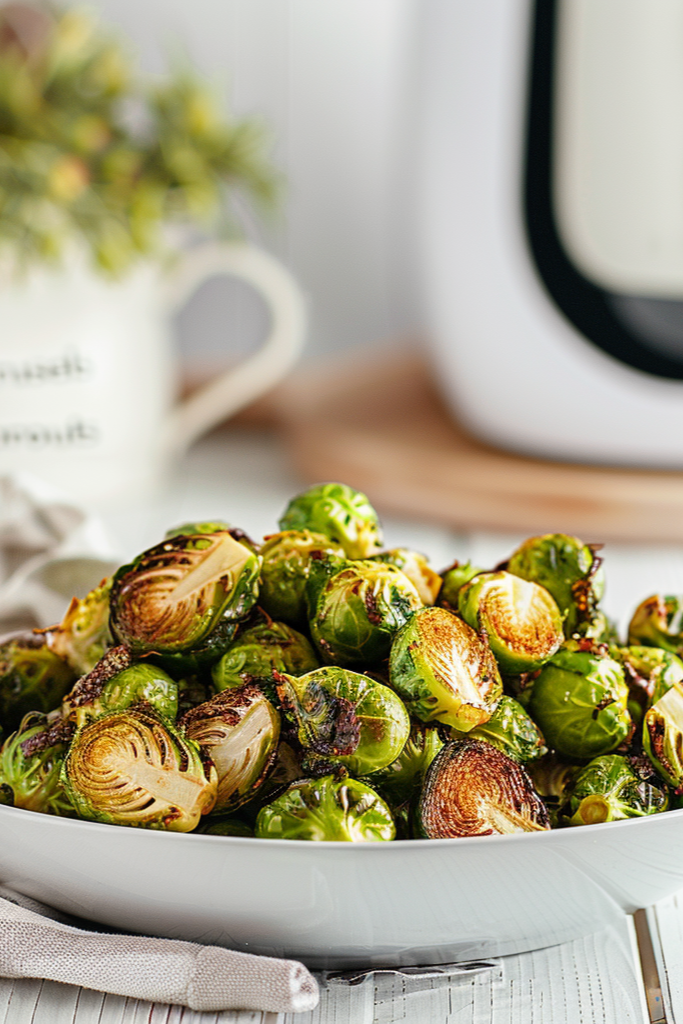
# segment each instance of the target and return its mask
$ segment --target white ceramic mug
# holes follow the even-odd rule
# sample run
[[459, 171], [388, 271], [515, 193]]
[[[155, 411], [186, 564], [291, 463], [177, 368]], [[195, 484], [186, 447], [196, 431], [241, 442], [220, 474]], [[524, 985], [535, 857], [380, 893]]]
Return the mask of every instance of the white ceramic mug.
[[[0, 473], [29, 472], [53, 484], [72, 499], [95, 506], [112, 498], [149, 497], [163, 479], [171, 459], [212, 426], [239, 410], [275, 384], [293, 364], [302, 349], [306, 328], [306, 307], [296, 281], [277, 260], [249, 243], [208, 243], [191, 250], [169, 274], [153, 263], [143, 264], [121, 280], [111, 281], [91, 270], [84, 259], [74, 259], [63, 269], [37, 268], [21, 279], [0, 282]], [[168, 328], [170, 318], [207, 278], [220, 274], [237, 277], [255, 287], [265, 300], [271, 319], [270, 332], [259, 350], [174, 408], [175, 375]]]

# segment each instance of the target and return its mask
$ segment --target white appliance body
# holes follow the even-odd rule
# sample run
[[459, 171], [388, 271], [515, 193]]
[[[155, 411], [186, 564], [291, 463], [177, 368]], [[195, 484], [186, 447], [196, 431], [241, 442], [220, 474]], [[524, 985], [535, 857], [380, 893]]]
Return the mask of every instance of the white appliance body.
[[[527, 0], [427, 0], [425, 34], [425, 77], [421, 182], [422, 251], [433, 351], [442, 388], [453, 409], [475, 434], [497, 445], [542, 457], [642, 466], [683, 468], [683, 350], [673, 353], [635, 337], [634, 356], [619, 357], [619, 336], [631, 345], [623, 324], [615, 326], [617, 341], [603, 349], [599, 326], [591, 339], [552, 294], [537, 258], [543, 255], [543, 238], [532, 246], [528, 224], [529, 164], [535, 153], [528, 148], [529, 83], [539, 5]], [[604, 135], [583, 125], [584, 135], [568, 133], [581, 113], [593, 110], [587, 61], [600, 62], [599, 41], [590, 40], [590, 11], [604, 14], [604, 30], [616, 11], [613, 0], [540, 0], [540, 6], [554, 4], [566, 47], [574, 46], [579, 60], [563, 72], [580, 78], [573, 92], [555, 88], [552, 107], [563, 115], [564, 136], [554, 141], [553, 180], [549, 186], [560, 199], [559, 221], [575, 263], [581, 263], [581, 239], [601, 236], [589, 216], [572, 231], [571, 220], [579, 209], [605, 210], [611, 198], [607, 173], [582, 183], [581, 174], [595, 157], [589, 144]], [[599, 280], [601, 253], [588, 252], [577, 272], [603, 304], [603, 320], [618, 301], [644, 298], [681, 312], [683, 295], [683, 250], [653, 257], [653, 269], [647, 265], [647, 225], [658, 216], [665, 234], [669, 222], [655, 202], [648, 205], [647, 189], [667, 189], [667, 182], [642, 180], [631, 234], [605, 248], [605, 281]], [[611, 223], [624, 223], [617, 203], [628, 204], [630, 194], [615, 182], [614, 203], [603, 219], [608, 236]], [[618, 9], [630, 8], [634, 18], [653, 6], [646, 0], [619, 0]], [[658, 66], [657, 38], [650, 39], [640, 64]], [[623, 288], [618, 286], [620, 254], [624, 254]], [[646, 110], [640, 114], [643, 126], [652, 122]], [[683, 176], [679, 186], [683, 210]]]

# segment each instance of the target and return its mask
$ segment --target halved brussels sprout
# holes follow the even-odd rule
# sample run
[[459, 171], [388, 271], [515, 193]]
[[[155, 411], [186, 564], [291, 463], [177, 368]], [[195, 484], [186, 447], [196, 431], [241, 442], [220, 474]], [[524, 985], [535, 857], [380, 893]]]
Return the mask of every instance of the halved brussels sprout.
[[683, 595], [666, 595], [656, 594], [644, 600], [636, 609], [629, 624], [628, 633], [629, 645], [640, 645], [660, 648], [683, 657]]
[[111, 595], [111, 630], [118, 643], [125, 644], [136, 654], [185, 652], [199, 647], [221, 620], [234, 620], [244, 616], [254, 604], [258, 595], [258, 577], [261, 560], [243, 544], [233, 539], [228, 531], [213, 534], [182, 535], [165, 541], [146, 551], [115, 574]]
[[28, 632], [12, 637], [0, 646], [0, 720], [6, 732], [16, 730], [27, 713], [31, 711], [49, 712], [57, 708], [76, 677], [74, 670], [50, 648], [47, 638], [42, 634]]
[[63, 701], [62, 712], [64, 717], [80, 727], [90, 720], [108, 712], [123, 710], [142, 701], [146, 703], [163, 718], [171, 722], [175, 721], [178, 709], [178, 684], [157, 666], [146, 663], [136, 663], [111, 674], [111, 664], [104, 658], [93, 671], [79, 680]]
[[[476, 727], [467, 734], [470, 738], [484, 741], [490, 743], [517, 762], [525, 765], [542, 757], [547, 753], [544, 737], [538, 727], [518, 702], [508, 695], [502, 695], [496, 708], [488, 721]], [[457, 735], [454, 729], [453, 739], [464, 738], [463, 734]]]
[[80, 600], [74, 597], [61, 624], [50, 631], [47, 635], [50, 648], [80, 675], [88, 673], [102, 657], [113, 641], [109, 627], [109, 602], [112, 580], [107, 579]]
[[587, 545], [577, 538], [563, 534], [548, 534], [527, 539], [512, 555], [506, 567], [509, 572], [522, 578], [539, 584], [549, 591], [564, 617], [565, 636], [571, 637], [577, 632], [582, 633], [588, 628], [595, 617], [604, 591], [604, 576], [602, 568], [602, 559], [596, 555], [599, 545]]
[[[346, 562], [344, 567], [333, 573], [319, 590], [316, 602], [309, 605], [311, 636], [326, 662], [346, 666], [373, 665], [387, 657], [396, 631], [405, 624], [416, 609], [424, 607], [415, 588], [399, 569], [370, 560]], [[319, 581], [313, 574], [309, 580], [309, 597]], [[324, 572], [326, 567], [322, 565], [316, 568], [316, 573]]]
[[411, 723], [409, 738], [398, 757], [386, 767], [370, 775], [369, 782], [373, 787], [377, 787], [390, 803], [402, 805], [408, 803], [421, 785], [427, 770], [436, 755], [444, 745], [438, 727], [426, 725], [420, 722]]
[[437, 721], [463, 731], [468, 731], [489, 719], [502, 692], [502, 683], [496, 662], [488, 646], [475, 631], [454, 614], [443, 608], [424, 608], [414, 614], [397, 634], [392, 645], [389, 662], [391, 684], [403, 699], [410, 713], [425, 722]]
[[645, 713], [643, 725], [643, 746], [654, 767], [664, 779], [676, 792], [683, 791], [683, 685], [676, 683]]
[[311, 644], [304, 636], [285, 624], [268, 619], [240, 633], [227, 651], [213, 667], [211, 673], [215, 689], [219, 692], [228, 688], [241, 686], [247, 682], [257, 682], [265, 687], [268, 694], [268, 686], [272, 684], [273, 670], [294, 675], [302, 675], [319, 667], [319, 661]]
[[372, 788], [352, 778], [336, 779], [332, 774], [318, 779], [305, 779], [292, 783], [284, 793], [259, 811], [254, 835], [258, 838], [321, 841], [373, 842], [392, 840], [395, 836], [395, 827], [389, 807]]
[[458, 596], [461, 588], [472, 579], [485, 571], [475, 566], [469, 561], [462, 563], [456, 560], [451, 566], [442, 573], [442, 585], [438, 597], [438, 605], [454, 612], [458, 612]]
[[442, 585], [442, 579], [430, 566], [427, 558], [420, 553], [408, 548], [393, 548], [376, 555], [372, 556], [372, 560], [393, 565], [401, 571], [413, 584], [423, 604], [427, 606], [434, 605]]
[[370, 678], [338, 667], [331, 666], [318, 669], [303, 676], [276, 675], [277, 690], [284, 710], [296, 723], [299, 742], [309, 751], [331, 763], [344, 765], [352, 775], [366, 775], [377, 771], [394, 762], [404, 747], [410, 732], [410, 720], [402, 701], [393, 690]]
[[317, 485], [294, 497], [279, 521], [280, 530], [309, 530], [323, 535], [340, 544], [350, 559], [364, 559], [379, 552], [382, 546], [382, 534], [377, 514], [370, 504], [366, 496], [346, 485], [338, 483], [325, 483]]
[[218, 778], [215, 811], [219, 813], [233, 811], [251, 799], [263, 783], [275, 761], [280, 731], [280, 717], [277, 711], [259, 688], [251, 683], [218, 694], [205, 703], [187, 712], [179, 723], [188, 737], [198, 743], [204, 755], [214, 763]]
[[198, 744], [186, 738], [168, 722], [163, 721], [147, 705], [141, 704], [122, 711], [108, 713], [87, 724], [76, 733], [63, 764], [61, 778], [79, 817], [111, 824], [186, 832], [195, 828], [202, 815], [211, 811], [216, 800], [217, 779], [215, 767], [203, 761]]
[[675, 683], [683, 683], [683, 663], [676, 655], [658, 648], [644, 646], [610, 647], [610, 655], [623, 666], [629, 690], [628, 712], [639, 725], [647, 708], [658, 700]]
[[0, 784], [11, 788], [13, 806], [37, 812], [65, 816], [75, 816], [75, 812], [61, 782], [60, 774], [70, 735], [62, 723], [51, 723], [46, 716], [38, 712], [30, 712], [22, 721], [18, 730], [6, 739], [0, 752]]
[[570, 825], [585, 825], [627, 818], [645, 816], [667, 810], [669, 801], [668, 794], [661, 786], [655, 786], [639, 778], [632, 768], [627, 758], [619, 755], [605, 755], [596, 758], [580, 770], [574, 782], [567, 810]]
[[627, 709], [628, 691], [622, 666], [595, 646], [583, 649], [590, 641], [569, 641], [542, 669], [535, 681], [528, 710], [541, 729], [549, 746], [565, 756], [586, 759], [613, 752], [628, 736], [633, 724]]
[[515, 674], [533, 671], [546, 662], [562, 645], [564, 638], [561, 615], [556, 603], [544, 587], [504, 571], [479, 574], [460, 589], [458, 597], [460, 615], [472, 628], [487, 635], [490, 648], [504, 673]]
[[261, 552], [263, 560], [261, 571], [259, 601], [264, 610], [276, 620], [280, 620], [298, 629], [307, 628], [306, 587], [312, 560], [328, 557], [344, 558], [345, 554], [343, 547], [322, 534], [304, 530], [289, 530], [265, 537]]
[[427, 838], [433, 839], [547, 830], [549, 826], [548, 814], [543, 801], [536, 793], [524, 768], [493, 745], [469, 738], [447, 743], [435, 758], [427, 773], [418, 808], [417, 823], [419, 832]]

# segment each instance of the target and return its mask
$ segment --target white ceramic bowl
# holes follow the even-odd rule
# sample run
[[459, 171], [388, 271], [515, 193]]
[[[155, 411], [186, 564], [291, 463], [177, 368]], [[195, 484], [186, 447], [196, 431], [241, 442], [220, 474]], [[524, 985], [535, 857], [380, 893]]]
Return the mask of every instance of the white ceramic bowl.
[[683, 810], [627, 821], [540, 833], [462, 839], [361, 844], [263, 840], [157, 832], [63, 819], [0, 806], [0, 879], [16, 890], [74, 914], [124, 929], [229, 946], [257, 953], [295, 957], [314, 967], [347, 967], [377, 963], [437, 963], [513, 953], [560, 942], [594, 930], [683, 887]]

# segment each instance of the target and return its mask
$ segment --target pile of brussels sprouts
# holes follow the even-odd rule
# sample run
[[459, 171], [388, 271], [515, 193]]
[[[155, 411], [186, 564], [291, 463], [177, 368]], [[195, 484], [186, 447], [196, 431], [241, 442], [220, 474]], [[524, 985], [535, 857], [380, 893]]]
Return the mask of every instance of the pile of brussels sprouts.
[[61, 625], [13, 636], [0, 645], [0, 717], [6, 737], [0, 751], [0, 801], [18, 808], [112, 824], [227, 836], [360, 842], [412, 838], [447, 838], [544, 830], [654, 814], [679, 805], [683, 780], [683, 598], [655, 595], [637, 607], [624, 647], [599, 606], [605, 584], [597, 547], [560, 533], [530, 538], [492, 572], [458, 562], [438, 575], [423, 556], [406, 548], [384, 550], [378, 517], [365, 496], [340, 483], [315, 486], [291, 500], [275, 532], [259, 544], [225, 522], [185, 523], [69, 608]]

